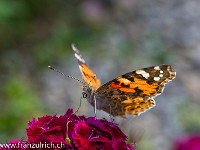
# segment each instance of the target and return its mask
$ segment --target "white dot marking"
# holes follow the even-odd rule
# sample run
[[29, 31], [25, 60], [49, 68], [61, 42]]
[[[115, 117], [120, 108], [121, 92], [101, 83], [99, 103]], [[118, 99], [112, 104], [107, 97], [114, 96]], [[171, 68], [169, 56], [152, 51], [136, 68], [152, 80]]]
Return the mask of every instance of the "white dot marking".
[[154, 69], [156, 70], [160, 70], [160, 67], [159, 66], [155, 66]]
[[148, 74], [150, 73], [148, 73], [142, 74], [143, 77], [147, 79], [148, 79], [150, 75]]
[[163, 74], [159, 74], [159, 77], [163, 77]]
[[143, 70], [137, 70], [136, 73], [139, 74], [144, 74], [147, 73]]
[[160, 79], [160, 77], [154, 77], [155, 82], [156, 81], [159, 81]]
[[163, 73], [162, 69], [161, 71], [160, 69], [160, 73]]
[[148, 79], [149, 75], [150, 77], [149, 73], [148, 73], [143, 70], [137, 70], [136, 72], [137, 74], [141, 74], [144, 78]]
[[82, 57], [76, 53], [75, 52], [75, 57], [80, 61], [83, 63], [85, 63], [84, 59], [80, 58]]

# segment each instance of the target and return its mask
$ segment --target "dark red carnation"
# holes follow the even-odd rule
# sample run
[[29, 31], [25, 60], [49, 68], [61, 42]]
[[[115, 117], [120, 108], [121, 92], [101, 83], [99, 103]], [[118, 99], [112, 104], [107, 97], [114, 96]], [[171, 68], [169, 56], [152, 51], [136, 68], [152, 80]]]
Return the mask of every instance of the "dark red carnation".
[[[78, 116], [73, 113], [72, 109], [69, 109], [65, 115], [58, 116], [48, 116], [40, 117], [37, 121], [34, 117], [33, 120], [28, 123], [29, 127], [26, 131], [28, 138], [27, 142], [17, 141], [11, 141], [19, 144], [19, 142], [29, 147], [25, 147], [30, 149], [30, 144], [54, 144], [54, 146], [57, 144], [63, 144], [62, 148], [69, 149], [74, 149], [93, 150], [100, 149], [98, 150], [110, 149], [114, 149], [118, 150], [125, 149], [135, 149], [130, 144], [126, 144], [127, 137], [115, 124], [111, 123], [104, 119], [96, 119], [93, 117], [86, 118], [85, 116]], [[59, 150], [60, 148], [56, 147], [52, 147], [49, 149], [55, 150]], [[37, 149], [42, 149], [41, 147]]]
[[73, 143], [76, 145], [74, 146], [80, 148], [84, 150], [90, 149], [93, 150], [94, 148], [94, 150], [98, 148], [101, 148], [101, 144], [102, 146], [104, 142], [105, 143], [108, 139], [100, 134], [101, 133], [95, 130], [89, 126], [84, 122], [80, 122], [76, 124], [74, 132]]
[[187, 135], [177, 138], [177, 139], [174, 144], [174, 146], [172, 150], [200, 150], [200, 134], [195, 134], [193, 135]]

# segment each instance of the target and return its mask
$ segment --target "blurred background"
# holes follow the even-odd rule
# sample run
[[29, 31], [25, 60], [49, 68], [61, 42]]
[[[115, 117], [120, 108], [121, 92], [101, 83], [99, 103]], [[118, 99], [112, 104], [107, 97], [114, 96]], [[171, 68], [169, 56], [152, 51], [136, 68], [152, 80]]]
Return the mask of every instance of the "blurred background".
[[[172, 65], [177, 73], [177, 77], [171, 82], [167, 84], [162, 95], [155, 98], [157, 106], [150, 110], [136, 117], [128, 116], [129, 119], [115, 118], [115, 122], [118, 123], [122, 131], [128, 135], [129, 139], [129, 143], [136, 141], [138, 145], [138, 150], [171, 150], [174, 146], [174, 142], [179, 137], [200, 132], [200, 91], [200, 41], [200, 1], [196, 0], [145, 0], [141, 1], [137, 0], [124, 0], [120, 1], [108, 0], [89, 0], [85, 1], [73, 0], [62, 0], [58, 1], [52, 0], [29, 0], [11, 1], [1, 0], [0, 5], [0, 121], [0, 143], [8, 142], [14, 139], [20, 140], [22, 136], [26, 140], [25, 128], [28, 128], [27, 123], [34, 117], [40, 117], [44, 115], [64, 114], [68, 108], [77, 109], [82, 91], [82, 85], [78, 82], [69, 78], [65, 79], [59, 74], [47, 68], [49, 64], [67, 74], [77, 78], [82, 79], [80, 72], [71, 47], [71, 43], [75, 43], [89, 66], [90, 66], [101, 80], [104, 83], [127, 72], [146, 67], [162, 64], [168, 64]], [[81, 115], [93, 116], [93, 109], [84, 98], [78, 114]], [[110, 119], [108, 114], [98, 110], [97, 117]]]

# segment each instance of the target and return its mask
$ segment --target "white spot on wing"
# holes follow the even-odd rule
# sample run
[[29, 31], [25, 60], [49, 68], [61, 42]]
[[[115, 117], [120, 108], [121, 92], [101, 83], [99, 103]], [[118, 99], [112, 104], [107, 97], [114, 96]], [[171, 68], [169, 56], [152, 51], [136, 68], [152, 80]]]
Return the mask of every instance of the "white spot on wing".
[[139, 74], [144, 74], [147, 73], [143, 70], [136, 70], [136, 73]]
[[159, 77], [163, 77], [163, 74], [160, 74]]
[[160, 70], [160, 67], [159, 66], [155, 66], [154, 69], [156, 70]]
[[163, 73], [162, 69], [161, 71], [160, 69], [160, 73]]
[[144, 78], [148, 79], [150, 75], [148, 74], [150, 73], [148, 73], [143, 70], [137, 70], [136, 72], [137, 74], [141, 74]]
[[147, 79], [148, 79], [150, 75], [148, 74], [150, 73], [148, 73], [142, 74], [143, 77]]
[[74, 44], [72, 44], [72, 50], [73, 48], [74, 52], [79, 53], [78, 49], [76, 48]]
[[160, 79], [160, 77], [154, 77], [155, 82], [156, 81], [159, 81]]
[[81, 56], [76, 53], [75, 54], [76, 60], [77, 58], [80, 62], [85, 63], [85, 60], [81, 58]]

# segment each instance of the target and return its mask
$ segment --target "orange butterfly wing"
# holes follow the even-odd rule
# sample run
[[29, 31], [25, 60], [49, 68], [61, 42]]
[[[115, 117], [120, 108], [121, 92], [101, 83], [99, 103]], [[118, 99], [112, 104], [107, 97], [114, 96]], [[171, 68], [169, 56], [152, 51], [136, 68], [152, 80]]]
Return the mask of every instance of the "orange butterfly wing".
[[110, 111], [110, 106], [111, 108], [111, 114], [114, 116], [120, 116], [125, 117], [125, 113], [131, 114], [134, 115], [138, 115], [143, 112], [155, 106], [155, 102], [153, 98], [162, 93], [162, 92], [164, 88], [165, 84], [172, 80], [176, 75], [171, 65], [161, 65], [157, 66], [145, 68], [128, 73], [125, 74], [103, 85], [96, 91], [95, 95], [97, 99], [97, 104], [99, 101], [101, 108], [99, 108], [109, 113]]
[[99, 80], [94, 72], [86, 65], [85, 60], [84, 60], [79, 52], [79, 50], [74, 46], [76, 45], [72, 44], [72, 49], [74, 50], [75, 58], [77, 59], [79, 66], [79, 70], [80, 68], [81, 73], [86, 85], [90, 85], [88, 84], [92, 85], [92, 89], [96, 91], [101, 85], [101, 84], [100, 80]]

